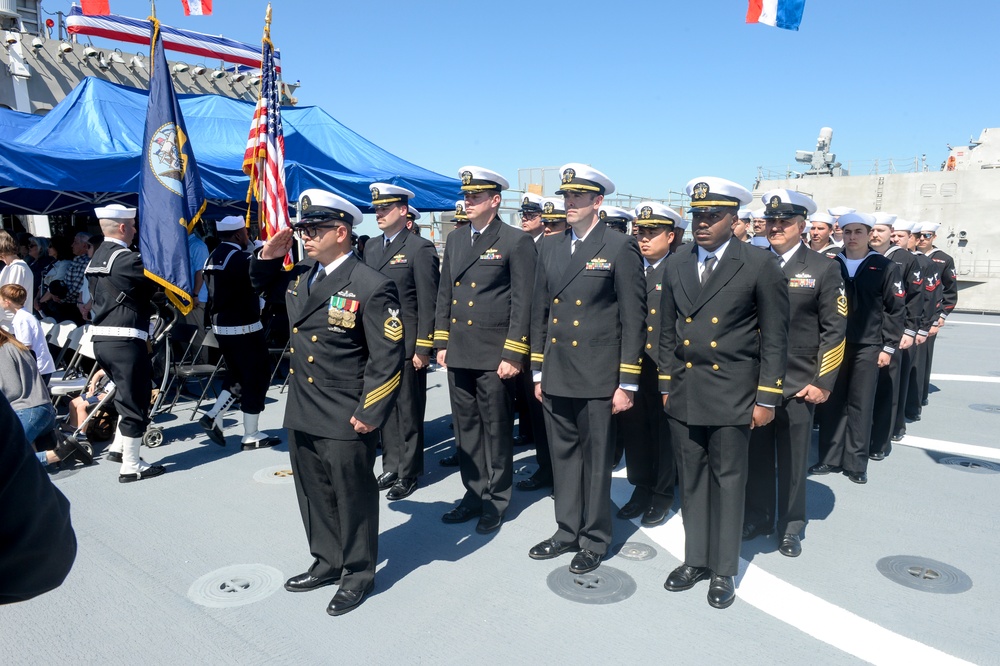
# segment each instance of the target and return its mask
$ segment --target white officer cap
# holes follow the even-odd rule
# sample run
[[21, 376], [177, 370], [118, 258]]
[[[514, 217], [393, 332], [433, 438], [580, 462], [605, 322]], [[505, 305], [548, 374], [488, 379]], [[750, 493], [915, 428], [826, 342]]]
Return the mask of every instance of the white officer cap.
[[407, 219], [413, 221], [419, 220], [422, 216], [420, 212], [415, 208], [411, 205], [408, 205]]
[[454, 218], [458, 220], [469, 220], [465, 211], [465, 205], [464, 200], [457, 200], [455, 206], [455, 211]]
[[817, 212], [817, 204], [808, 196], [799, 192], [786, 189], [774, 189], [766, 192], [760, 197], [765, 206], [764, 214], [766, 218], [786, 218], [799, 215], [807, 216]]
[[692, 212], [704, 211], [705, 212], [738, 213], [739, 208], [753, 202], [753, 197], [750, 191], [735, 182], [715, 177], [699, 177], [691, 180], [687, 183], [685, 191], [691, 198], [691, 205]]
[[833, 216], [825, 212], [820, 211], [812, 214], [809, 218], [809, 222], [815, 222], [824, 223], [831, 226], [834, 224]]
[[636, 224], [641, 227], [666, 226], [675, 226], [684, 219], [680, 214], [664, 204], [652, 201], [643, 201], [635, 208], [634, 212]]
[[[936, 234], [941, 225], [939, 223], [929, 222], [920, 223], [919, 233], [932, 233]], [[913, 231], [918, 231], [915, 227]]]
[[461, 191], [474, 193], [487, 191], [500, 192], [509, 189], [509, 182], [496, 172], [477, 166], [464, 166], [457, 171], [462, 181]]
[[105, 207], [99, 207], [95, 208], [95, 215], [100, 219], [134, 219], [136, 216], [136, 208], [129, 208], [121, 204], [112, 204]]
[[544, 197], [533, 192], [528, 191], [523, 194], [521, 201], [521, 212], [527, 213], [530, 212], [541, 212], [545, 201]]
[[872, 215], [865, 213], [852, 212], [841, 215], [838, 221], [839, 225], [842, 229], [851, 224], [861, 224], [867, 226], [870, 230], [876, 223], [876, 218]]
[[227, 232], [236, 231], [243, 228], [246, 228], [246, 224], [244, 218], [240, 216], [227, 216], [216, 223], [216, 228], [218, 232]]
[[542, 217], [549, 220], [564, 219], [566, 215], [564, 203], [560, 197], [548, 197], [543, 199], [542, 210]]
[[635, 216], [632, 211], [619, 207], [608, 205], [603, 205], [599, 207], [599, 219], [608, 222], [620, 222], [629, 223], [635, 220]]
[[355, 226], [362, 222], [363, 216], [359, 208], [344, 198], [332, 193], [318, 189], [309, 189], [302, 192], [299, 199], [300, 224], [305, 223], [312, 223], [317, 220], [339, 220]]
[[587, 165], [579, 163], [569, 163], [560, 167], [561, 187], [555, 193], [562, 196], [568, 192], [589, 192], [604, 195], [612, 194], [615, 190], [615, 185], [606, 175]]
[[875, 224], [878, 225], [887, 226], [891, 227], [896, 219], [897, 216], [893, 214], [881, 212], [876, 212], [871, 215], [875, 218]]
[[849, 214], [855, 213], [856, 209], [844, 206], [840, 206], [834, 207], [828, 209], [829, 214], [835, 217], [837, 217]]
[[371, 201], [372, 205], [379, 205], [397, 203], [408, 203], [409, 199], [414, 198], [415, 194], [411, 191], [405, 188], [399, 186], [386, 183], [377, 182], [370, 185]]
[[742, 220], [750, 220], [754, 217], [751, 209], [745, 207], [739, 209], [737, 217]]
[[908, 221], [901, 218], [898, 218], [893, 222], [892, 227], [894, 231], [901, 231], [912, 232], [913, 230], [914, 223]]

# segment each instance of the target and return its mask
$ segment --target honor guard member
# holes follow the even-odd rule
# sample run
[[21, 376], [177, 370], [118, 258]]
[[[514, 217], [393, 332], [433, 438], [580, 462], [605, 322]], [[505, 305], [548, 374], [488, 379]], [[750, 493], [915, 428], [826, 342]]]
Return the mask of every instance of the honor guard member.
[[[873, 214], [875, 221], [869, 240], [871, 249], [892, 260], [899, 268], [902, 281], [904, 305], [904, 319], [903, 332], [897, 348], [888, 365], [879, 369], [873, 413], [873, 423], [869, 448], [869, 460], [882, 461], [891, 451], [891, 437], [897, 430], [897, 423], [903, 426], [902, 414], [905, 401], [900, 404], [901, 382], [904, 372], [908, 377], [911, 358], [910, 350], [914, 345], [923, 312], [923, 284], [920, 267], [916, 257], [893, 243], [892, 238], [897, 217], [887, 213], [878, 212]], [[904, 221], [907, 230], [910, 224]]]
[[600, 220], [604, 222], [609, 228], [622, 233], [636, 235], [633, 231], [637, 229], [635, 225], [636, 216], [630, 211], [626, 209], [609, 205], [602, 205], [599, 210], [598, 215]]
[[259, 430], [259, 419], [264, 407], [270, 376], [268, 349], [260, 319], [260, 299], [250, 284], [250, 242], [244, 219], [239, 216], [228, 216], [218, 222], [216, 228], [220, 242], [203, 265], [208, 292], [207, 308], [213, 331], [226, 364], [226, 380], [215, 404], [199, 421], [211, 440], [223, 447], [226, 443], [222, 427], [225, 412], [238, 400], [243, 414], [244, 433], [241, 443], [242, 450], [270, 447], [280, 443], [280, 438], [268, 436]]
[[[552, 467], [541, 402], [535, 396], [531, 372], [523, 372], [518, 375], [515, 398], [515, 408], [519, 415], [519, 434], [514, 440], [515, 445], [535, 445], [537, 469], [529, 478], [517, 482], [516, 487], [520, 490], [535, 490], [552, 486]], [[520, 214], [522, 230], [534, 239], [536, 246], [547, 233], [546, 222], [543, 218], [543, 208], [551, 217], [555, 212], [554, 202], [532, 192], [525, 192], [522, 197]]]
[[260, 292], [278, 281], [287, 282], [286, 303], [290, 328], [290, 375], [285, 417], [295, 488], [313, 562], [306, 572], [291, 578], [284, 584], [287, 591], [301, 592], [340, 582], [326, 612], [339, 616], [358, 606], [373, 589], [377, 559], [379, 497], [373, 468], [379, 428], [387, 421], [399, 389], [404, 350], [404, 331], [396, 288], [389, 278], [363, 264], [351, 251], [352, 227], [362, 222], [362, 211], [342, 197], [317, 189], [304, 190], [299, 199], [300, 222], [294, 226], [309, 258], [283, 272], [283, 259], [292, 246], [292, 230], [286, 228], [273, 235], [251, 261], [250, 275], [254, 288]]
[[775, 189], [762, 194], [767, 220], [767, 239], [787, 280], [790, 312], [787, 367], [773, 422], [751, 430], [749, 449], [749, 471], [746, 488], [746, 503], [742, 537], [746, 540], [773, 533], [776, 525], [780, 540], [779, 553], [796, 558], [801, 552], [801, 538], [806, 522], [806, 482], [814, 408], [827, 400], [834, 385], [844, 350], [847, 311], [843, 293], [843, 281], [837, 263], [810, 249], [800, 239], [807, 216], [817, 211], [815, 202], [806, 195], [785, 189]]
[[570, 232], [549, 238], [540, 247], [533, 294], [532, 317], [532, 368], [536, 394], [543, 402], [553, 464], [556, 532], [529, 550], [532, 559], [548, 559], [577, 550], [569, 571], [578, 574], [595, 570], [607, 553], [612, 535], [610, 492], [614, 437], [612, 415], [630, 408], [639, 383], [646, 314], [641, 256], [633, 237], [609, 230], [598, 214], [605, 195], [614, 193], [614, 184], [602, 173], [584, 164], [570, 163], [560, 168], [561, 188], [555, 193], [563, 195]]
[[542, 217], [545, 227], [545, 235], [554, 235], [564, 233], [567, 228], [567, 222], [565, 205], [561, 197], [549, 197], [544, 199]]
[[846, 213], [840, 217], [845, 243], [843, 251], [837, 256], [845, 286], [848, 314], [844, 359], [827, 406], [820, 415], [819, 444], [819, 462], [808, 469], [810, 474], [826, 474], [840, 470], [855, 483], [867, 484], [867, 467], [876, 387], [880, 368], [888, 366], [903, 334], [903, 309], [905, 292], [899, 270], [895, 263], [869, 248], [868, 239], [876, 218], [866, 213]]
[[628, 519], [640, 516], [643, 526], [654, 526], [665, 522], [673, 504], [676, 475], [675, 457], [670, 440], [669, 428], [658, 385], [659, 326], [663, 276], [666, 260], [673, 242], [675, 225], [684, 218], [675, 211], [662, 203], [643, 201], [635, 208], [639, 237], [639, 248], [643, 258], [647, 312], [646, 321], [646, 336], [639, 380], [633, 408], [620, 413], [618, 423], [623, 435], [628, 480], [634, 488], [631, 498], [618, 512], [618, 517]]
[[921, 406], [925, 406], [928, 402], [931, 369], [936, 338], [939, 329], [944, 326], [947, 317], [957, 305], [958, 295], [958, 285], [954, 259], [942, 250], [934, 246], [940, 224], [928, 222], [922, 224], [917, 243], [917, 248], [934, 262], [934, 274], [937, 278], [938, 304], [935, 314], [935, 320], [930, 330], [927, 345], [927, 362], [924, 368], [924, 380], [922, 386]]
[[466, 491], [460, 503], [441, 517], [445, 523], [461, 523], [478, 517], [477, 532], [485, 535], [500, 528], [511, 496], [513, 453], [513, 402], [516, 376], [526, 368], [529, 358], [530, 301], [536, 258], [532, 237], [504, 223], [498, 216], [502, 191], [509, 188], [507, 180], [495, 172], [473, 165], [459, 169], [470, 226], [454, 230], [447, 238], [436, 310], [435, 338], [439, 364], [447, 368], [451, 403], [462, 480]]
[[694, 245], [667, 260], [664, 275], [659, 346], [660, 384], [679, 470], [685, 538], [685, 561], [668, 576], [664, 587], [670, 591], [688, 590], [701, 580], [711, 577], [707, 600], [713, 607], [726, 608], [734, 602], [742, 531], [750, 429], [769, 424], [782, 397], [786, 362], [789, 312], [787, 282], [773, 255], [734, 241], [732, 226], [740, 207], [753, 201], [749, 191], [733, 182], [712, 176], [690, 180], [685, 190], [691, 199]]
[[387, 499], [394, 500], [405, 498], [416, 489], [419, 476], [423, 474], [424, 436], [423, 426], [426, 401], [427, 374], [433, 342], [434, 314], [439, 278], [439, 259], [433, 243], [406, 229], [410, 199], [415, 195], [405, 188], [385, 183], [375, 183], [369, 187], [377, 223], [383, 235], [370, 240], [364, 262], [392, 280], [399, 294], [404, 336], [404, 360], [398, 397], [389, 417], [381, 431], [383, 472], [378, 478], [379, 489], [388, 490]]
[[167, 470], [161, 465], [150, 465], [139, 458], [142, 437], [148, 424], [152, 382], [152, 370], [148, 346], [150, 318], [153, 314], [152, 298], [156, 288], [153, 282], [145, 276], [140, 254], [131, 250], [130, 246], [136, 234], [135, 209], [113, 204], [95, 209], [105, 240], [95, 252], [85, 272], [92, 298], [92, 331], [96, 361], [115, 385], [114, 405], [120, 417], [114, 439], [106, 456], [110, 460], [121, 463], [119, 482], [127, 483], [162, 475]]
[[825, 212], [816, 212], [808, 218], [811, 223], [809, 247], [813, 250], [832, 259], [840, 251], [840, 247], [833, 243], [833, 239], [834, 217]]

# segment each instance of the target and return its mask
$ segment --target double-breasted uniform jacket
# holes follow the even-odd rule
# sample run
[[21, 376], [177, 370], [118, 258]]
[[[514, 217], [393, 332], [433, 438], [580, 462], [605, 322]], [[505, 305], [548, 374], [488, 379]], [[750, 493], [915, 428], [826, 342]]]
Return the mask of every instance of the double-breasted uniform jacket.
[[915, 337], [922, 326], [924, 303], [923, 275], [920, 264], [915, 256], [906, 250], [898, 246], [892, 246], [887, 251], [885, 256], [893, 261], [899, 267], [905, 291], [904, 304], [904, 334]]
[[252, 326], [260, 321], [260, 302], [257, 292], [251, 287], [249, 271], [251, 254], [232, 243], [223, 242], [211, 253], [204, 266], [204, 272], [209, 294], [207, 309], [213, 326], [220, 327]]
[[[154, 311], [152, 297], [156, 289], [155, 285], [145, 274], [140, 254], [107, 239], [95, 252], [85, 272], [93, 300], [92, 319], [95, 325], [139, 330], [148, 333], [150, 318]], [[117, 339], [122, 336], [110, 336], [94, 335], [94, 341]]]
[[936, 247], [926, 254], [935, 265], [935, 269], [939, 282], [939, 304], [936, 310], [937, 317], [947, 318], [957, 304], [958, 296], [958, 285], [954, 259], [943, 251]]
[[536, 260], [535, 244], [528, 234], [504, 223], [496, 216], [483, 230], [474, 244], [472, 238], [473, 226], [468, 225], [449, 233], [442, 262], [440, 284], [437, 297], [434, 338], [434, 347], [447, 350], [447, 365], [458, 369], [481, 370], [496, 370], [502, 360], [517, 362], [526, 368], [530, 352], [529, 340], [531, 296]]
[[416, 353], [429, 355], [433, 344], [434, 321], [436, 301], [439, 284], [439, 259], [433, 243], [403, 228], [388, 246], [384, 248], [384, 236], [370, 240], [366, 246], [364, 260], [367, 265], [389, 277], [396, 284], [402, 309], [400, 316], [404, 328], [405, 358], [409, 359]]
[[689, 425], [720, 426], [747, 426], [751, 421], [753, 408], [756, 403], [775, 405], [782, 395], [788, 347], [789, 297], [786, 279], [773, 253], [732, 240], [703, 287], [699, 281], [697, 244], [666, 259], [661, 305], [660, 360], [660, 391], [669, 395], [666, 409], [670, 416]]
[[646, 305], [647, 311], [646, 322], [646, 340], [644, 345], [642, 367], [647, 370], [651, 368], [654, 372], [658, 372], [659, 366], [659, 335], [661, 320], [661, 306], [664, 277], [666, 262], [671, 254], [667, 254], [650, 272], [645, 278], [646, 282]]
[[369, 426], [382, 427], [394, 403], [400, 380], [403, 357], [403, 324], [399, 317], [400, 306], [395, 286], [389, 278], [363, 264], [352, 254], [330, 274], [309, 286], [317, 265], [314, 260], [304, 260], [284, 274], [281, 259], [262, 260], [255, 255], [251, 261], [251, 279], [255, 289], [264, 290], [274, 280], [287, 278], [286, 301], [290, 326], [290, 389], [283, 426], [319, 437], [352, 441], [358, 437], [350, 422], [352, 416]]
[[532, 371], [542, 371], [542, 389], [545, 394], [574, 398], [610, 398], [621, 384], [638, 385], [646, 334], [644, 328], [646, 313], [642, 259], [634, 238], [608, 229], [606, 223], [599, 221], [571, 255], [572, 230], [546, 238], [539, 246], [539, 263], [536, 271], [532, 310]]
[[863, 345], [880, 345], [883, 351], [891, 354], [895, 352], [903, 333], [905, 293], [899, 268], [893, 261], [871, 250], [861, 263], [851, 279], [843, 262], [844, 254], [838, 255], [848, 303], [848, 317], [846, 339], [848, 343]]
[[844, 355], [848, 308], [843, 282], [838, 263], [802, 244], [782, 268], [788, 282], [789, 306], [788, 362], [783, 383], [784, 397], [791, 398], [809, 384], [831, 392]]

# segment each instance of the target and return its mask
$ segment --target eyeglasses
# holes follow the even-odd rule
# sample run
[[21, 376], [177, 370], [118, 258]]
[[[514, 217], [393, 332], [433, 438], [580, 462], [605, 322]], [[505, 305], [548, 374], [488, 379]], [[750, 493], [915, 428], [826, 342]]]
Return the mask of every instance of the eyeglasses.
[[921, 233], [920, 232], [919, 237], [926, 239], [930, 239], [934, 237], [934, 233]]
[[300, 239], [304, 238], [314, 239], [322, 235], [326, 231], [340, 225], [332, 221], [331, 223], [303, 224], [299, 224], [294, 229], [295, 236]]
[[520, 219], [524, 220], [529, 219], [533, 219], [541, 216], [541, 212], [520, 212]]

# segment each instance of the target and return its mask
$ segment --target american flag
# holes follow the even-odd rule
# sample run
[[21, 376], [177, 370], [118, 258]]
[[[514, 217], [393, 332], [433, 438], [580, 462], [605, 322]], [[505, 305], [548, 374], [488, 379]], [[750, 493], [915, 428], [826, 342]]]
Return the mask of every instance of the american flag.
[[280, 109], [280, 94], [273, 56], [273, 46], [269, 39], [265, 39], [263, 45], [261, 91], [252, 122], [244, 157], [243, 170], [251, 179], [251, 191], [260, 203], [260, 222], [261, 236], [265, 239], [284, 228], [290, 226], [284, 170], [284, 142]]

